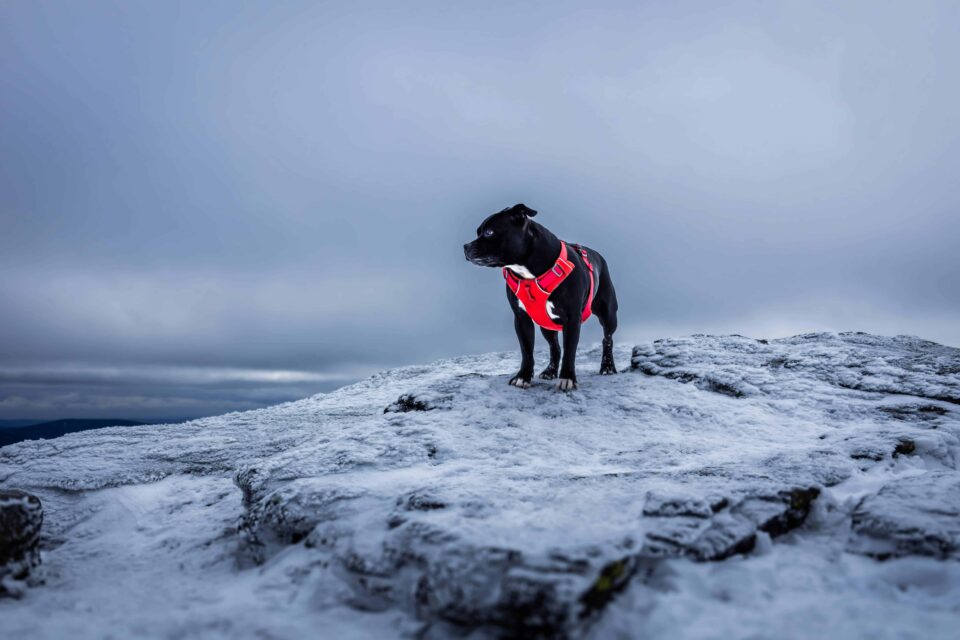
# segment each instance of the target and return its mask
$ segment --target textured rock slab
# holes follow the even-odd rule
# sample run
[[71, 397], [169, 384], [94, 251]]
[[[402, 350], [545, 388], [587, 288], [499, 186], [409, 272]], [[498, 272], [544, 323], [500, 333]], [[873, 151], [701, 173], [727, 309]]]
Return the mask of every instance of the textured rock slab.
[[848, 546], [849, 550], [882, 559], [908, 555], [923, 555], [941, 558], [960, 557], [960, 474], [955, 472], [933, 471], [897, 480], [886, 485], [877, 493], [864, 498], [852, 515], [852, 535]]
[[[735, 397], [769, 394], [799, 393], [810, 386], [805, 382], [814, 379], [845, 388], [877, 393], [902, 394], [960, 405], [960, 350], [909, 336], [887, 338], [861, 333], [817, 333], [770, 341], [734, 336], [694, 336], [682, 339], [662, 340], [635, 347], [631, 359], [631, 367], [649, 375], [659, 375], [684, 382], [692, 382], [701, 388]], [[927, 404], [927, 411], [939, 412], [941, 408]]]
[[755, 547], [758, 532], [764, 532], [775, 538], [789, 532], [803, 524], [820, 492], [817, 487], [786, 490], [768, 494], [760, 492], [740, 499], [732, 503], [728, 498], [698, 501], [687, 499], [666, 500], [659, 498], [645, 509], [644, 514], [657, 516], [647, 533], [643, 551], [644, 555], [661, 556], [684, 556], [703, 561], [723, 560], [735, 554], [749, 552]]

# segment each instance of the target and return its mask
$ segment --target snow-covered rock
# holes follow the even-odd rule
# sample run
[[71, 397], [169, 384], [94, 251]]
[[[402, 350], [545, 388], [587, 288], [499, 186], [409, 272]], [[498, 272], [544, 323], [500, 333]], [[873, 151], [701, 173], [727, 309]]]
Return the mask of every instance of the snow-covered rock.
[[849, 549], [884, 559], [893, 555], [926, 555], [943, 558], [960, 556], [960, 475], [954, 472], [933, 471], [897, 480], [884, 485], [880, 491], [867, 497], [857, 506], [852, 518], [853, 537]]
[[[795, 637], [814, 637], [839, 628], [846, 637], [907, 634], [922, 628], [924, 637], [951, 637], [960, 605], [960, 554], [957, 535], [960, 432], [960, 351], [913, 338], [844, 334], [815, 334], [780, 340], [703, 336], [655, 342], [616, 352], [623, 374], [600, 377], [598, 349], [580, 354], [580, 391], [563, 395], [543, 381], [524, 391], [505, 384], [518, 365], [516, 353], [471, 356], [388, 371], [332, 393], [271, 408], [168, 426], [106, 429], [0, 448], [0, 487], [24, 488], [42, 497], [46, 510], [46, 583], [15, 603], [0, 602], [0, 622], [28, 637], [55, 637], [75, 627], [96, 638], [106, 618], [116, 635], [303, 637], [322, 627], [333, 635], [363, 637], [478, 635], [737, 637], [759, 637], [787, 617]], [[120, 538], [131, 551], [126, 556], [108, 542]]]

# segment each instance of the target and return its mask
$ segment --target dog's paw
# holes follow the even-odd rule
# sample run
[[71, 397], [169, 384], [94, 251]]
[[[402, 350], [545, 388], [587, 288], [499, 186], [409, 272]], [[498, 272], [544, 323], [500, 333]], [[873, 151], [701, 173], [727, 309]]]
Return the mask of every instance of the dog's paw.
[[539, 374], [539, 378], [545, 380], [554, 380], [557, 376], [557, 368], [552, 366], [548, 366]]
[[577, 383], [575, 380], [568, 378], [561, 378], [557, 386], [557, 390], [562, 391], [568, 391], [573, 390], [577, 388]]
[[611, 364], [603, 364], [600, 369], [599, 374], [602, 375], [613, 375], [617, 373], [617, 370], [614, 364], [610, 363]]
[[519, 375], [512, 377], [508, 385], [514, 386], [525, 389], [530, 387], [531, 383], [529, 379], [525, 379]]

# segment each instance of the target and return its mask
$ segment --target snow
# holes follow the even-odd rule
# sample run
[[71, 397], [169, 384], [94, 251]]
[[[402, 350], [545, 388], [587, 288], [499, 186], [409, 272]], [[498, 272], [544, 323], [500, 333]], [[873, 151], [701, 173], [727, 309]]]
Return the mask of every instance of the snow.
[[599, 348], [583, 351], [578, 359], [580, 390], [564, 394], [539, 379], [526, 391], [506, 385], [519, 364], [516, 353], [484, 354], [388, 371], [334, 392], [279, 406], [176, 425], [103, 429], [0, 448], [0, 487], [29, 490], [44, 500], [44, 584], [28, 589], [21, 600], [0, 600], [0, 625], [18, 637], [304, 637], [326, 629], [330, 637], [494, 637], [516, 633], [606, 637], [746, 638], [755, 637], [954, 637], [960, 609], [960, 351], [909, 337], [886, 338], [861, 334], [813, 334], [766, 342], [737, 336], [696, 336], [617, 349], [618, 376], [599, 376]]

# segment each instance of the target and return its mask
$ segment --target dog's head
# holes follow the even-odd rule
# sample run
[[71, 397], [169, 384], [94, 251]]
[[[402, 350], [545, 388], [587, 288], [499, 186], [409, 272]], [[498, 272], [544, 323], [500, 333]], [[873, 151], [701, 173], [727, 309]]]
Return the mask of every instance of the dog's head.
[[467, 260], [480, 266], [501, 267], [512, 264], [520, 264], [525, 256], [529, 253], [530, 244], [529, 219], [538, 213], [523, 204], [518, 204], [491, 215], [478, 227], [476, 239], [464, 245], [464, 253]]

